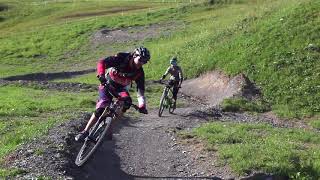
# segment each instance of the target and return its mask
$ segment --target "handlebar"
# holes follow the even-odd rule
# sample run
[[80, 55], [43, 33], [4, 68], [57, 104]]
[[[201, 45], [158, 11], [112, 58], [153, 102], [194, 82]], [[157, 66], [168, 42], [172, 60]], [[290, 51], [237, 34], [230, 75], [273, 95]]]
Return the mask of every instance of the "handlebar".
[[139, 109], [139, 107], [137, 105], [133, 104], [130, 105], [134, 108], [134, 109], [138, 111]]
[[152, 82], [166, 85], [169, 85], [168, 81], [166, 80], [155, 80]]
[[141, 110], [137, 105], [133, 104], [129, 105], [132, 106], [135, 110], [141, 112], [139, 113], [148, 114], [148, 111], [145, 109], [141, 111]]

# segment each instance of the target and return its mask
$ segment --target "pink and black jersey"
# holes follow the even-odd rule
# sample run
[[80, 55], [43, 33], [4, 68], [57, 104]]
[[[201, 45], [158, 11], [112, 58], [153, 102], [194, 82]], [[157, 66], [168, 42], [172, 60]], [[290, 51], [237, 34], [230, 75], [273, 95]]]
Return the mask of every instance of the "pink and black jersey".
[[130, 85], [132, 81], [135, 81], [137, 85], [138, 94], [143, 95], [145, 90], [145, 77], [143, 68], [137, 69], [133, 66], [130, 66], [129, 61], [131, 57], [132, 59], [132, 55], [131, 53], [121, 52], [116, 55], [107, 57], [98, 61], [97, 68], [97, 74], [100, 75], [105, 75], [106, 71], [107, 68], [108, 70], [107, 79], [112, 81], [112, 83], [116, 83], [116, 84], [124, 87]]

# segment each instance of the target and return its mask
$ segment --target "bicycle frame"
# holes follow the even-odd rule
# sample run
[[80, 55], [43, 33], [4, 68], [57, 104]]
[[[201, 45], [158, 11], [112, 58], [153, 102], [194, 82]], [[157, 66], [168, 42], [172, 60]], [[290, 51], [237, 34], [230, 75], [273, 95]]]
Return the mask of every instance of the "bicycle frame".
[[[116, 101], [112, 103], [106, 108], [105, 109], [102, 114], [92, 128], [90, 128], [88, 137], [85, 140], [76, 158], [75, 164], [79, 166], [82, 166], [91, 156], [102, 142], [103, 139], [108, 132], [110, 133], [111, 129], [111, 125], [114, 121], [120, 117], [123, 105], [122, 101], [118, 100], [116, 100]], [[139, 109], [137, 105], [131, 104], [131, 106], [135, 108], [137, 110]]]
[[169, 107], [169, 113], [173, 113], [174, 110], [172, 102], [173, 102], [172, 99], [173, 94], [172, 90], [172, 86], [168, 84], [164, 83], [161, 83], [166, 85], [163, 91], [163, 93], [160, 100], [160, 103], [158, 115], [160, 118], [162, 114], [164, 109], [166, 108], [167, 110]]

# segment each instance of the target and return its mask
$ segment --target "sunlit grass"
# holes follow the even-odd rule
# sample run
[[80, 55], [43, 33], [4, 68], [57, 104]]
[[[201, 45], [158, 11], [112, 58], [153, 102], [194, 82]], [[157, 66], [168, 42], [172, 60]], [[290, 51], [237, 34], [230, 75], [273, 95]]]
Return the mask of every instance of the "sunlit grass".
[[88, 99], [95, 100], [93, 93], [72, 93], [49, 91], [44, 91], [31, 89], [29, 88], [15, 87], [11, 87], [0, 87], [0, 95], [1, 99], [0, 110], [0, 118], [14, 116], [37, 116], [42, 113], [46, 113], [54, 111], [61, 109], [69, 109], [71, 110], [77, 108], [90, 108], [91, 104], [87, 105], [80, 103]]
[[[319, 27], [320, 20], [318, 11], [320, 2], [308, 0], [246, 0], [233, 3], [219, 3], [214, 5], [181, 3], [156, 3], [144, 2], [142, 7], [133, 1], [77, 1], [73, 3], [69, 1], [33, 1], [9, 1], [0, 0], [1, 4], [8, 4], [8, 10], [0, 12], [0, 38], [0, 78], [8, 76], [38, 72], [56, 72], [95, 68], [99, 58], [111, 55], [119, 51], [130, 50], [134, 47], [142, 44], [150, 49], [152, 58], [145, 68], [147, 79], [159, 79], [169, 64], [169, 59], [176, 54], [186, 78], [193, 78], [207, 71], [219, 69], [230, 75], [244, 73], [262, 89], [263, 98], [275, 113], [284, 117], [308, 117], [319, 113], [320, 91], [318, 86], [320, 77], [319, 53], [305, 48], [310, 43], [320, 46]], [[208, 140], [209, 144], [218, 147], [222, 158], [227, 160], [235, 171], [239, 173], [255, 170], [288, 175], [293, 178], [319, 178], [319, 134], [295, 129], [291, 130], [271, 127], [267, 125], [241, 125], [229, 123], [213, 123], [195, 131], [197, 135]], [[0, 159], [12, 151], [21, 143], [44, 134], [53, 126], [69, 117], [68, 113], [93, 110], [97, 92], [87, 93], [63, 92], [9, 86], [0, 88]], [[135, 42], [102, 45], [96, 49], [91, 49], [89, 40], [91, 35], [102, 28], [114, 29], [168, 22], [179, 23], [180, 28], [166, 36]], [[225, 102], [229, 107], [258, 112], [269, 110], [263, 103], [235, 99]], [[147, 86], [146, 92], [148, 107], [157, 109], [163, 86]], [[99, 84], [94, 73], [66, 79], [60, 81]], [[130, 11], [119, 11], [114, 14], [108, 12], [120, 7], [132, 7]], [[315, 129], [319, 129], [319, 120], [309, 122]], [[129, 92], [136, 103], [134, 86]], [[12, 172], [0, 170], [0, 175]], [[144, 10], [134, 9], [134, 7], [145, 8]]]
[[51, 128], [58, 123], [69, 120], [77, 116], [78, 113], [85, 111], [93, 111], [96, 98], [97, 98], [95, 93], [83, 93], [79, 92], [72, 93], [62, 92], [58, 92], [50, 90], [37, 90], [29, 88], [16, 87], [12, 86], [6, 86], [4, 87], [0, 87], [0, 96], [1, 100], [0, 111], [0, 160], [7, 154], [11, 152], [21, 144], [34, 138], [44, 134]]
[[249, 124], [227, 123], [216, 122], [208, 124], [194, 130], [195, 135], [205, 140], [208, 144], [209, 148], [217, 149], [220, 158], [227, 161], [231, 166], [234, 171], [240, 174], [245, 174], [254, 171], [260, 171], [289, 177], [298, 179], [303, 178], [312, 179], [316, 179], [320, 177], [320, 150], [320, 137], [319, 133], [311, 132], [301, 129], [295, 129], [275, 128], [270, 125], [262, 124]]

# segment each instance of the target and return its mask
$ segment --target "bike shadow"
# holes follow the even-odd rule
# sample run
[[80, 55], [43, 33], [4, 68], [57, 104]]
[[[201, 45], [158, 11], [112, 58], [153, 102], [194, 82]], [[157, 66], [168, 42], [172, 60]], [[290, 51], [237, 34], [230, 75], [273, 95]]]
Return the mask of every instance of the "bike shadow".
[[[66, 140], [69, 145], [68, 150], [65, 151], [68, 158], [68, 161], [65, 165], [64, 169], [66, 170], [65, 175], [71, 179], [88, 180], [86, 179], [95, 180], [121, 180], [144, 179], [209, 179], [220, 180], [221, 178], [216, 176], [206, 177], [192, 177], [170, 176], [157, 176], [147, 175], [143, 176], [130, 174], [122, 170], [121, 164], [122, 160], [116, 152], [117, 149], [116, 140], [109, 141], [105, 140], [92, 156], [83, 166], [79, 167], [75, 165], [74, 161], [80, 148], [82, 144], [80, 143], [76, 143], [73, 139], [75, 135], [75, 131], [70, 130], [73, 132], [67, 136], [69, 136]], [[123, 128], [127, 126], [133, 126], [140, 121], [135, 121], [136, 118], [124, 117], [114, 126], [114, 133], [118, 133]], [[287, 179], [285, 178], [277, 178], [277, 176], [272, 176], [264, 174], [255, 174], [250, 176], [242, 178], [247, 180], [260, 179]], [[83, 128], [80, 127], [74, 127], [79, 130]], [[83, 122], [82, 126], [86, 125]]]
[[93, 155], [83, 166], [79, 167], [74, 163], [77, 153], [80, 148], [82, 144], [77, 142], [73, 147], [74, 148], [70, 149], [71, 155], [69, 158], [69, 162], [66, 169], [66, 175], [71, 178], [74, 179], [84, 180], [88, 179], [93, 180], [122, 179], [127, 180], [134, 179], [133, 176], [128, 174], [121, 169], [120, 164], [121, 160], [119, 156], [115, 152], [115, 141], [109, 141], [105, 140], [100, 146]]
[[[121, 179], [128, 180], [133, 179], [133, 176], [128, 174], [122, 170], [120, 164], [121, 160], [119, 156], [115, 153], [116, 145], [116, 141], [114, 140], [110, 141], [106, 140], [102, 143], [91, 157], [85, 164], [80, 167], [77, 166], [74, 161], [75, 161], [77, 154], [81, 147], [83, 143], [78, 143], [74, 141], [74, 137], [80, 130], [84, 128], [86, 121], [89, 117], [85, 117], [77, 127], [72, 127], [75, 129], [72, 129], [66, 140], [68, 145], [67, 149], [64, 154], [65, 157], [67, 157], [67, 162], [65, 162], [63, 169], [65, 169], [65, 175], [71, 179], [82, 180], [88, 180], [86, 179], [95, 180], [106, 180]], [[122, 128], [117, 123], [114, 130], [118, 131], [118, 128]]]

